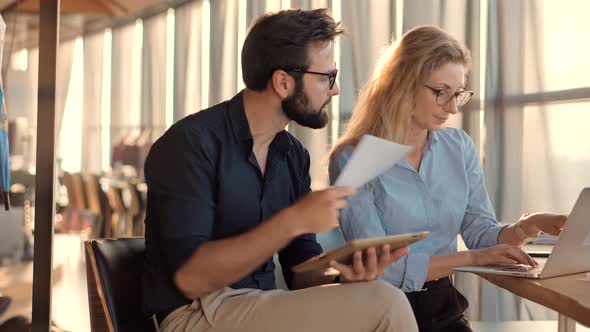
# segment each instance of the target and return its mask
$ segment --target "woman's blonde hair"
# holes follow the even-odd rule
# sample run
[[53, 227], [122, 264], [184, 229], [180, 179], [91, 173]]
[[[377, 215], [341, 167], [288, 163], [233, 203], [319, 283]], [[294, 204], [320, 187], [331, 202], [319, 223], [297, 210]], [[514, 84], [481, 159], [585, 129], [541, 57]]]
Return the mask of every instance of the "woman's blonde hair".
[[467, 72], [471, 63], [470, 52], [454, 38], [440, 28], [433, 26], [421, 26], [408, 31], [397, 44], [392, 41], [380, 58], [369, 81], [361, 91], [357, 102], [345, 132], [330, 152], [329, 158], [344, 146], [356, 144], [362, 135], [369, 134], [399, 143], [406, 143], [407, 130], [415, 104], [415, 97], [432, 71], [447, 63], [456, 63], [463, 64]]

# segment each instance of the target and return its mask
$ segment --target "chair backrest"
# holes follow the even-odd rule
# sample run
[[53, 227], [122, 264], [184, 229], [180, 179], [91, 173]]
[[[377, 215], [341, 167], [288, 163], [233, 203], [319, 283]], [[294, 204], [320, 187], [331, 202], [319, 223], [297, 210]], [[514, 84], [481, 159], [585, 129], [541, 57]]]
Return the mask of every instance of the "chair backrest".
[[71, 174], [67, 172], [64, 172], [63, 177], [63, 183], [66, 188], [69, 202], [69, 207], [82, 210], [87, 208], [86, 197], [83, 180], [81, 174], [77, 173]]
[[145, 230], [144, 224], [145, 214], [145, 203], [143, 202], [142, 195], [138, 187], [138, 183], [131, 180], [127, 180], [126, 183], [126, 188], [130, 196], [128, 211], [129, 216], [128, 217], [131, 223], [132, 227], [132, 236], [144, 236]]
[[155, 331], [153, 323], [142, 313], [141, 304], [141, 276], [143, 268], [145, 252], [145, 241], [143, 237], [134, 238], [100, 239], [85, 241], [85, 246], [88, 292], [91, 327], [92, 332], [101, 331], [115, 332], [132, 331]]
[[109, 204], [107, 195], [102, 188], [98, 176], [94, 174], [85, 174], [84, 179], [86, 191], [86, 195], [88, 200], [88, 209], [98, 216], [99, 216], [97, 225], [97, 229], [93, 229], [92, 236], [93, 238], [106, 237], [111, 237], [111, 228], [112, 224], [111, 217], [112, 212]]
[[131, 236], [132, 233], [129, 226], [128, 219], [128, 214], [125, 206], [123, 200], [122, 193], [122, 189], [114, 185], [110, 184], [107, 191], [107, 195], [109, 204], [112, 212], [111, 219], [111, 234], [108, 236], [116, 237], [120, 237]]
[[85, 174], [83, 178], [85, 184], [85, 188], [87, 200], [88, 210], [97, 215], [102, 217], [102, 212], [101, 201], [99, 191], [102, 190], [97, 176], [93, 174]]

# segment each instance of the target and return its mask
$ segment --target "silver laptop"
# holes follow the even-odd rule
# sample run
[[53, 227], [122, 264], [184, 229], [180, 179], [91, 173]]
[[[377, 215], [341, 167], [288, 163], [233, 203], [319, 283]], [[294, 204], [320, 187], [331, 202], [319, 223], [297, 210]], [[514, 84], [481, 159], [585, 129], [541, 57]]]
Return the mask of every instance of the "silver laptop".
[[537, 267], [533, 267], [521, 264], [509, 264], [478, 266], [469, 266], [454, 268], [452, 270], [467, 272], [478, 272], [494, 274], [498, 274], [540, 279], [577, 273], [590, 271], [590, 188], [584, 188], [580, 194], [556, 243], [549, 257], [545, 259], [536, 259], [541, 264]]

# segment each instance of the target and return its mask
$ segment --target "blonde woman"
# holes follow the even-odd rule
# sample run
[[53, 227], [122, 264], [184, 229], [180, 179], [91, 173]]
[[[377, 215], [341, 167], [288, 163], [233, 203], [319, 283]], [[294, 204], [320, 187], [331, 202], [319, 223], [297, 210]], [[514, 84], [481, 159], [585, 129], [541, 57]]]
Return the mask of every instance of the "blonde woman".
[[[396, 142], [411, 145], [411, 151], [391, 169], [361, 189], [349, 199], [348, 207], [341, 211], [339, 221], [346, 239], [362, 238], [428, 230], [432, 233], [428, 238], [412, 246], [410, 253], [387, 268], [381, 278], [406, 292], [415, 314], [421, 331], [470, 331], [469, 322], [462, 316], [468, 305], [466, 300], [451, 284], [449, 276], [453, 267], [502, 263], [520, 263], [531, 265], [538, 264], [518, 247], [541, 231], [557, 235], [565, 220], [565, 216], [545, 214], [532, 214], [524, 216], [514, 225], [506, 227], [499, 226], [484, 185], [484, 178], [474, 143], [462, 129], [444, 128], [445, 122], [469, 100], [473, 93], [467, 89], [466, 78], [470, 63], [470, 52], [446, 32], [436, 27], [422, 26], [407, 32], [398, 43], [390, 46], [380, 60], [368, 84], [364, 87], [345, 133], [330, 154], [330, 178], [332, 182], [337, 178], [360, 137], [366, 133]], [[470, 251], [457, 252], [457, 236], [460, 233]]]

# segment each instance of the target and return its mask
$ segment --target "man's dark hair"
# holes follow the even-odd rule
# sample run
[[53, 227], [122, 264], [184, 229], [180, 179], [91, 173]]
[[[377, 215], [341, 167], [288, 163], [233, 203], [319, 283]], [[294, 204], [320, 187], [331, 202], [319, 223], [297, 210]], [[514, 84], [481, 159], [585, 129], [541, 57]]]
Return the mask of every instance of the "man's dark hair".
[[339, 35], [343, 33], [340, 22], [336, 23], [325, 8], [312, 10], [284, 10], [279, 12], [267, 14], [257, 19], [251, 28], [245, 40], [241, 55], [243, 80], [247, 88], [258, 91], [264, 90], [274, 71], [278, 69], [288, 70], [293, 69], [307, 70], [309, 66], [308, 60], [307, 49], [310, 43], [317, 41], [332, 41]]

